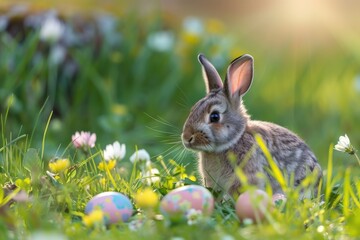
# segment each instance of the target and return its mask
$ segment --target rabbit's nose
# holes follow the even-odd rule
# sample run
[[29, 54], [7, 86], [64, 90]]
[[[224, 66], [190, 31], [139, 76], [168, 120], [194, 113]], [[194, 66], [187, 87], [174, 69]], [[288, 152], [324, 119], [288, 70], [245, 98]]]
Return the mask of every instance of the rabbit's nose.
[[194, 135], [190, 132], [187, 132], [183, 133], [183, 141], [190, 143], [192, 143], [194, 140]]
[[182, 137], [183, 143], [186, 145], [184, 146], [189, 146], [194, 143], [195, 139], [194, 135], [192, 131], [185, 131], [186, 132], [183, 132]]

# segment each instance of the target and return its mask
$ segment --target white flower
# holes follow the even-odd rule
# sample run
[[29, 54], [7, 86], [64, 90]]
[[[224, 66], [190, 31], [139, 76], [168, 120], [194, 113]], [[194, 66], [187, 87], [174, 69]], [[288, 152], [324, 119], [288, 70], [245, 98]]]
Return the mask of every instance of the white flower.
[[140, 161], [143, 162], [149, 162], [150, 160], [150, 156], [146, 150], [142, 149], [141, 149], [137, 151], [130, 157], [130, 161], [133, 163]]
[[338, 143], [335, 145], [335, 149], [339, 151], [345, 152], [346, 148], [348, 148], [350, 144], [350, 141], [347, 135], [345, 133], [345, 136], [340, 136], [339, 139]]
[[50, 61], [52, 64], [57, 65], [61, 64], [64, 60], [66, 56], [66, 49], [65, 47], [60, 45], [57, 45], [51, 49], [50, 57]]
[[184, 30], [189, 33], [196, 35], [200, 35], [203, 33], [204, 29], [204, 27], [202, 21], [198, 18], [193, 17], [189, 17], [185, 19], [183, 23]]
[[159, 174], [160, 174], [159, 170], [156, 168], [152, 168], [146, 171], [142, 174], [141, 175], [142, 179], [147, 185], [151, 185], [153, 183], [159, 182], [160, 180]]
[[129, 229], [132, 231], [136, 231], [140, 229], [144, 224], [144, 220], [142, 219], [136, 219], [132, 221], [128, 224]]
[[46, 240], [50, 239], [55, 240], [66, 240], [68, 239], [67, 236], [66, 236], [61, 233], [55, 232], [40, 231], [36, 231], [32, 233], [25, 239], [30, 240]]
[[103, 153], [104, 155], [104, 160], [106, 161], [115, 160], [119, 160], [123, 159], [126, 153], [126, 148], [125, 144], [121, 144], [117, 141], [112, 144], [107, 145]]
[[225, 234], [227, 235], [220, 236], [222, 237], [219, 239], [224, 240], [235, 240], [235, 238], [233, 236], [229, 235]]
[[188, 225], [193, 225], [198, 223], [201, 219], [202, 215], [202, 211], [201, 210], [197, 210], [192, 208], [187, 212], [186, 216]]
[[62, 22], [61, 24], [61, 21], [54, 17], [48, 17], [42, 25], [40, 31], [40, 39], [44, 41], [51, 42], [57, 42], [62, 36], [64, 32], [64, 26]]
[[148, 36], [147, 42], [148, 46], [154, 50], [161, 52], [163, 52], [171, 50], [174, 44], [174, 36], [172, 32], [166, 31], [160, 31], [152, 34]]
[[176, 181], [175, 188], [178, 188], [184, 186], [185, 184], [183, 180], [181, 180], [177, 182]]
[[351, 144], [349, 139], [347, 135], [345, 134], [344, 136], [340, 136], [339, 139], [338, 143], [335, 145], [334, 149], [341, 152], [345, 152], [350, 154], [354, 154], [355, 152], [355, 150]]
[[175, 236], [176, 237], [173, 237], [169, 240], [186, 240], [184, 238]]
[[252, 219], [250, 218], [247, 218], [243, 219], [243, 224], [248, 226], [253, 224], [254, 223]]

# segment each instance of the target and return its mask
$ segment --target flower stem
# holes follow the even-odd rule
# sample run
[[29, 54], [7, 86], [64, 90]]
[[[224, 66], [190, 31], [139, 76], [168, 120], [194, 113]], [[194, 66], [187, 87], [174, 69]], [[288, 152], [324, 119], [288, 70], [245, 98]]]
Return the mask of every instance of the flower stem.
[[354, 155], [356, 158], [360, 166], [360, 160], [357, 154], [355, 152]]

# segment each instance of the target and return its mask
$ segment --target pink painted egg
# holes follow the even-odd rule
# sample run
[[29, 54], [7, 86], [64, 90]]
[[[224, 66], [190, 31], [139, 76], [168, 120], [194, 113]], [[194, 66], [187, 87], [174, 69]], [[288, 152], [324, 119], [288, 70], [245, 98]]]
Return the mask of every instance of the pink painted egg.
[[133, 212], [133, 207], [128, 197], [120, 193], [116, 192], [103, 192], [93, 197], [87, 204], [85, 208], [85, 213], [88, 214], [92, 212], [93, 210], [98, 209], [102, 210], [104, 214], [104, 219], [106, 224], [114, 224], [120, 222], [126, 222], [131, 216]]
[[237, 200], [235, 207], [236, 213], [240, 220], [242, 221], [246, 219], [250, 219], [255, 222], [258, 222], [264, 220], [266, 212], [271, 210], [273, 206], [272, 198], [269, 197], [267, 193], [258, 189], [253, 191], [247, 191], [241, 194]]
[[188, 185], [176, 189], [170, 192], [161, 200], [160, 205], [160, 209], [163, 215], [173, 221], [183, 220], [186, 219], [186, 215], [190, 209], [200, 210], [203, 215], [207, 216], [211, 215], [214, 209], [214, 199], [210, 191], [205, 188], [201, 186], [195, 185]]

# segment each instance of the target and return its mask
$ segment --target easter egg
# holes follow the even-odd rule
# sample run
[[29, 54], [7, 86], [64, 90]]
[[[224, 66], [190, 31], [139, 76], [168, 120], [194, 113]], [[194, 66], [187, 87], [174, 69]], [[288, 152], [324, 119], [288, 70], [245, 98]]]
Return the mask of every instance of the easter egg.
[[258, 190], [250, 191], [250, 190], [245, 192], [240, 195], [236, 202], [235, 209], [237, 215], [242, 222], [245, 219], [250, 219], [255, 222], [262, 221], [265, 217], [265, 213], [270, 210], [273, 206], [273, 202], [271, 198], [267, 194], [267, 193], [261, 190], [257, 189]]
[[161, 200], [160, 205], [160, 209], [163, 215], [173, 221], [180, 221], [186, 219], [186, 215], [190, 209], [199, 210], [203, 215], [208, 216], [212, 214], [214, 207], [214, 199], [211, 193], [205, 188], [201, 186], [195, 185], [190, 185], [186, 186], [180, 187], [170, 192]]
[[125, 222], [130, 218], [133, 212], [133, 207], [128, 197], [120, 193], [116, 192], [103, 192], [93, 197], [87, 204], [85, 208], [85, 213], [87, 214], [91, 213], [94, 209], [100, 209], [104, 214], [104, 220], [106, 224], [112, 224], [120, 222], [120, 221]]

